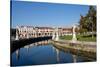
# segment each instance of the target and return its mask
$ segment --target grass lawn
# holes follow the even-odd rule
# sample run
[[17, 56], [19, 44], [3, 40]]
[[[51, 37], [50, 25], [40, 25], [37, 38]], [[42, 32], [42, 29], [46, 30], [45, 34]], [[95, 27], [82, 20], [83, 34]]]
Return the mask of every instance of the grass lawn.
[[72, 35], [68, 35], [64, 36], [60, 36], [60, 39], [71, 40], [72, 39]]
[[[77, 40], [82, 41], [89, 41], [96, 42], [96, 37], [95, 35], [92, 39], [92, 35], [76, 35], [77, 39]], [[68, 35], [64, 36], [60, 36], [60, 39], [71, 40], [72, 40], [72, 35]]]

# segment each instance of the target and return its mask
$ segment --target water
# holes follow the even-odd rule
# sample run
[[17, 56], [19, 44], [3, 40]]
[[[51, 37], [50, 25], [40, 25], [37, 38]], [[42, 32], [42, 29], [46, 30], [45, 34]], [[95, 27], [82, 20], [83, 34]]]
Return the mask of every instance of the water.
[[50, 64], [65, 63], [70, 63], [79, 62], [83, 62], [84, 61], [84, 57], [79, 56], [71, 54], [70, 52], [64, 52], [59, 49], [58, 49], [51, 44], [43, 45], [35, 46], [37, 45], [31, 44], [30, 45], [24, 46], [24, 47], [19, 49], [13, 53], [12, 54], [11, 56], [12, 66], [16, 66], [31, 65], [35, 65]]

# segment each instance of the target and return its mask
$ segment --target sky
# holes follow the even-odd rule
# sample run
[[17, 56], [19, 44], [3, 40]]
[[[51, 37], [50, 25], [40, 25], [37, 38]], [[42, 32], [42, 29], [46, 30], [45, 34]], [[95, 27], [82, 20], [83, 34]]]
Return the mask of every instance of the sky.
[[51, 3], [38, 2], [34, 2], [20, 1], [13, 1], [15, 0], [12, 1], [11, 10], [11, 23], [13, 28], [15, 28], [17, 25], [22, 26], [20, 25], [31, 26], [37, 26], [52, 27], [69, 27], [73, 25], [78, 23], [80, 19], [80, 15], [81, 15], [85, 16], [87, 13], [89, 9], [89, 6], [87, 5], [83, 5], [67, 4]]

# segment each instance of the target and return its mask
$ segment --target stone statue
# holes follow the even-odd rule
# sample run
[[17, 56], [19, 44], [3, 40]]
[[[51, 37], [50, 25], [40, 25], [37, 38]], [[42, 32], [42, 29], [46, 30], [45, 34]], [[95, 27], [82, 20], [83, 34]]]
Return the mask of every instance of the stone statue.
[[19, 36], [18, 38], [19, 35], [18, 34], [18, 25], [16, 28], [16, 36], [15, 40], [19, 40]]
[[59, 39], [58, 28], [56, 28], [56, 36], [55, 40], [58, 41]]
[[76, 31], [75, 33], [76, 26], [74, 24], [73, 29], [73, 34], [72, 41], [76, 41], [77, 40], [76, 35]]

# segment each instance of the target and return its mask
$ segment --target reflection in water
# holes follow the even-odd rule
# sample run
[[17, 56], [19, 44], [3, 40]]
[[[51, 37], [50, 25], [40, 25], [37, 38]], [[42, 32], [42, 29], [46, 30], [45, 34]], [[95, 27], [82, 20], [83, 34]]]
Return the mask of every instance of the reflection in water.
[[72, 55], [73, 57], [73, 62], [76, 63], [77, 61], [77, 56], [76, 55]]
[[16, 52], [16, 56], [17, 62], [19, 60], [20, 56], [20, 49], [16, 50], [15, 54]]
[[56, 49], [57, 61], [58, 62], [60, 62], [59, 50], [57, 49]]
[[55, 47], [52, 47], [53, 53], [55, 51]]
[[65, 52], [55, 47], [51, 44], [50, 45], [49, 41], [43, 41], [41, 42], [33, 43], [29, 45], [24, 46], [24, 47], [17, 50], [13, 53], [12, 54], [12, 65], [14, 66], [19, 65], [17, 66], [22, 65], [36, 65], [45, 64], [49, 64], [64, 63], [70, 63], [75, 62], [73, 63], [77, 62], [81, 62], [84, 61], [84, 57], [80, 57], [76, 55], [74, 55], [71, 53], [70, 52], [70, 51]]
[[58, 64], [60, 61], [60, 57], [59, 53], [60, 53], [58, 49], [54, 47], [52, 47], [53, 52], [56, 52], [56, 57]]
[[30, 47], [35, 46], [35, 44], [33, 43], [28, 46]]

